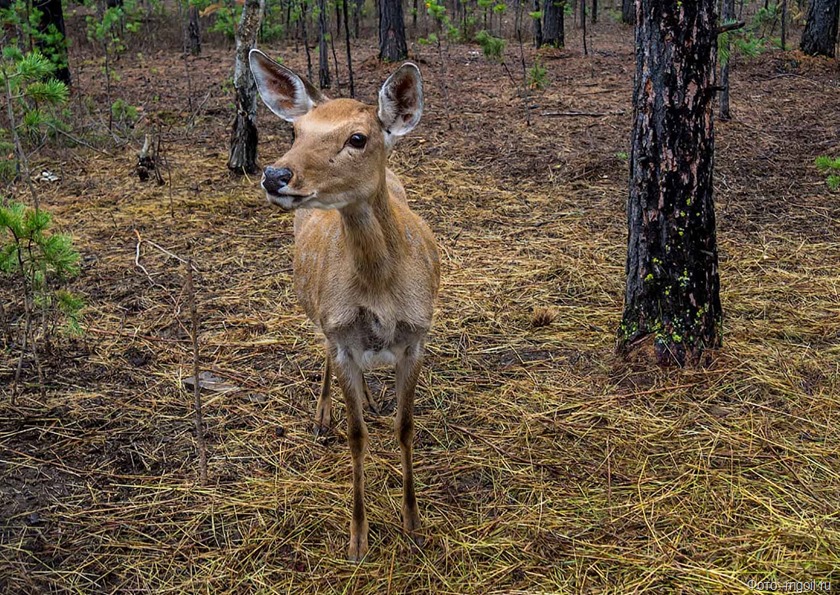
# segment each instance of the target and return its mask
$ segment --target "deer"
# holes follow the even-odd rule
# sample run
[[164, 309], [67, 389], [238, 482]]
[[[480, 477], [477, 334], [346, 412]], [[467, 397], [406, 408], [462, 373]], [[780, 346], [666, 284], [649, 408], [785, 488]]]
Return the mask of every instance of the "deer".
[[268, 202], [294, 214], [293, 284], [297, 298], [310, 321], [324, 337], [325, 360], [321, 389], [315, 408], [315, 436], [331, 432], [331, 381], [334, 374], [342, 393], [346, 409], [348, 443], [351, 456], [353, 500], [348, 560], [360, 563], [368, 551], [368, 523], [365, 510], [364, 462], [368, 446], [368, 432], [363, 414], [366, 409], [375, 415], [380, 412], [364, 377], [365, 372], [380, 367], [394, 367], [396, 392], [395, 433], [400, 446], [402, 470], [402, 528], [415, 548], [423, 547], [413, 473], [414, 399], [440, 282], [440, 260], [436, 241], [428, 224], [410, 208], [400, 179], [386, 165], [396, 141], [418, 125], [423, 109], [423, 87], [419, 67], [407, 61], [388, 77], [380, 90], [376, 106], [345, 98], [328, 99], [307, 80], [253, 48], [248, 59], [261, 98], [271, 112], [294, 125], [293, 146], [263, 172], [261, 183]]

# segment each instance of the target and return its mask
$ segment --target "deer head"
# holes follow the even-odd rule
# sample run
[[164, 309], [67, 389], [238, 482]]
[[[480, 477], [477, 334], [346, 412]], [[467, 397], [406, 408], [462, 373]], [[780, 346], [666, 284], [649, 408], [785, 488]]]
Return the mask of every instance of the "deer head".
[[308, 81], [287, 68], [275, 62], [258, 50], [250, 50], [249, 61], [261, 98], [271, 111], [294, 126], [294, 141], [291, 149], [272, 165], [265, 168], [262, 182], [268, 201], [288, 210], [302, 208], [339, 209], [366, 199], [384, 187], [387, 157], [397, 139], [411, 131], [419, 122], [423, 108], [422, 82], [419, 70], [413, 63], [405, 63], [389, 77], [380, 90], [378, 106], [370, 106], [351, 99], [328, 99]]

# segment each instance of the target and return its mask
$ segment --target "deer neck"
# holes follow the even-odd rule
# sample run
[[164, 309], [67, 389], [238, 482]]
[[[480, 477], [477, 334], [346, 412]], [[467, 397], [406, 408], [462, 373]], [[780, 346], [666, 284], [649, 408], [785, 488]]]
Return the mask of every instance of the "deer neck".
[[380, 182], [371, 196], [341, 209], [342, 232], [348, 256], [361, 286], [368, 289], [374, 289], [387, 285], [399, 269], [404, 248], [404, 238], [398, 233], [397, 224], [383, 172]]

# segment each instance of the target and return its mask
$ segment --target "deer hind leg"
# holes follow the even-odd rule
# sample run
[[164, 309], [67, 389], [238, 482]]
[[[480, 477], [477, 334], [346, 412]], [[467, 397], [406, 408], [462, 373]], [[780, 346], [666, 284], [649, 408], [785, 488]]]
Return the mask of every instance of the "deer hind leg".
[[352, 463], [353, 497], [353, 509], [350, 528], [350, 545], [348, 551], [349, 561], [360, 562], [368, 551], [368, 524], [366, 517], [364, 502], [364, 460], [366, 455], [368, 442], [368, 431], [363, 417], [364, 381], [362, 370], [348, 357], [334, 363], [336, 377], [344, 395], [348, 427], [347, 433]]
[[330, 432], [331, 422], [331, 400], [330, 393], [332, 373], [331, 364], [331, 358], [329, 354], [329, 349], [327, 346], [322, 382], [321, 392], [318, 399], [316, 409], [314, 427], [314, 432], [316, 436], [325, 436]]
[[402, 462], [403, 484], [403, 499], [402, 506], [403, 528], [406, 534], [418, 547], [423, 545], [422, 537], [416, 533], [420, 528], [420, 520], [414, 487], [413, 466], [412, 458], [413, 454], [414, 425], [413, 416], [415, 390], [422, 364], [422, 343], [408, 348], [405, 356], [396, 364], [396, 379], [397, 407], [395, 421], [395, 433], [400, 445]]
[[373, 397], [371, 392], [366, 381], [363, 376], [363, 388], [364, 406], [372, 413], [377, 416], [381, 416], [381, 411], [378, 406], [374, 397]]

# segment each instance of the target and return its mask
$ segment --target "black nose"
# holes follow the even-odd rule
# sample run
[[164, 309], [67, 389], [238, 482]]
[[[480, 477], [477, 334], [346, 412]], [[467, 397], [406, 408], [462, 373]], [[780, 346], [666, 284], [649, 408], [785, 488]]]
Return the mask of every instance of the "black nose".
[[262, 184], [263, 188], [267, 191], [275, 194], [280, 190], [287, 186], [293, 176], [292, 171], [287, 168], [266, 167], [265, 169]]

